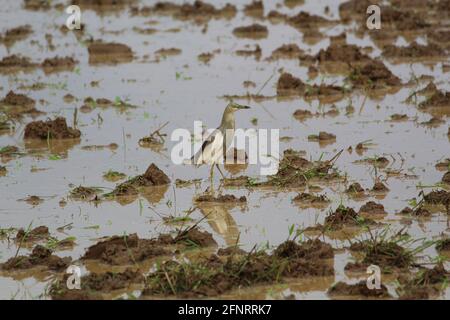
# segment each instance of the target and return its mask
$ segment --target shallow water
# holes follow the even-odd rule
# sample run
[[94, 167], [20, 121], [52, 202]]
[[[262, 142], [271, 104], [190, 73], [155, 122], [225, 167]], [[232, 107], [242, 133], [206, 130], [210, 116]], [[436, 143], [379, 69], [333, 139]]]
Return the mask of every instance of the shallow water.
[[[72, 56], [79, 61], [76, 72], [65, 72], [48, 75], [38, 69], [30, 73], [0, 76], [1, 97], [11, 90], [26, 94], [37, 101], [44, 99], [45, 105], [37, 104], [37, 109], [47, 113], [38, 119], [62, 115], [72, 122], [74, 109], [81, 106], [85, 97], [127, 100], [138, 108], [96, 108], [90, 113], [78, 113], [78, 127], [83, 134], [79, 143], [24, 145], [23, 130], [30, 117], [18, 123], [15, 132], [0, 135], [0, 146], [15, 145], [27, 154], [2, 163], [9, 172], [0, 181], [0, 228], [48, 225], [51, 234], [59, 238], [76, 237], [74, 250], [57, 251], [58, 255], [79, 258], [87, 247], [100, 237], [135, 232], [140, 236], [149, 238], [176, 228], [164, 223], [159, 215], [179, 214], [193, 207], [193, 197], [207, 189], [209, 168], [172, 164], [170, 133], [177, 128], [193, 129], [193, 121], [200, 120], [210, 127], [218, 126], [226, 102], [221, 96], [229, 94], [247, 94], [242, 82], [249, 80], [257, 84], [248, 90], [254, 94], [271, 78], [260, 94], [271, 96], [276, 95], [276, 83], [280, 67], [302, 79], [308, 79], [307, 69], [294, 60], [264, 61], [280, 45], [292, 42], [313, 55], [329, 45], [329, 39], [325, 38], [314, 45], [304, 43], [301, 32], [282, 24], [261, 23], [269, 27], [269, 36], [261, 41], [233, 37], [232, 28], [254, 22], [240, 10], [247, 1], [233, 1], [240, 11], [232, 20], [221, 19], [209, 21], [206, 34], [201, 33], [203, 26], [162, 16], [133, 17], [127, 9], [101, 15], [91, 10], [82, 11], [82, 20], [92, 38], [123, 43], [131, 47], [135, 55], [134, 62], [108, 66], [89, 66], [87, 49], [70, 31], [65, 35], [59, 30], [67, 16], [63, 11], [29, 11], [22, 9], [20, 2], [3, 0], [0, 11], [0, 32], [16, 27], [20, 20], [32, 25], [33, 35], [9, 48], [0, 45], [0, 58], [17, 52], [36, 61], [55, 56]], [[337, 117], [319, 116], [300, 122], [291, 115], [296, 109], [327, 110], [331, 105], [301, 99], [250, 101], [251, 110], [237, 112], [236, 127], [279, 129], [281, 137], [293, 137], [289, 142], [280, 142], [280, 151], [289, 148], [306, 151], [307, 159], [332, 158], [339, 150], [345, 149], [335, 164], [350, 182], [358, 181], [365, 189], [373, 186], [375, 175], [373, 166], [353, 163], [360, 159], [383, 156], [390, 160], [389, 168], [415, 177], [388, 177], [385, 183], [391, 191], [380, 200], [389, 214], [383, 219], [396, 231], [403, 226], [397, 213], [422, 191], [417, 185], [433, 186], [441, 180], [443, 172], [435, 170], [435, 164], [449, 156], [448, 117], [444, 117], [445, 123], [434, 129], [420, 124], [432, 116], [403, 101], [417, 88], [412, 85], [376, 100], [356, 92], [335, 104], [340, 113]], [[359, 201], [349, 199], [344, 192], [347, 184], [339, 182], [321, 186], [333, 203], [325, 209], [300, 208], [291, 202], [296, 191], [228, 189], [224, 192], [247, 197], [247, 204], [242, 207], [215, 206], [196, 209], [190, 216], [196, 220], [209, 216], [199, 224], [203, 229], [212, 232], [220, 246], [232, 245], [238, 237], [243, 249], [249, 250], [256, 244], [276, 245], [287, 239], [290, 226], [308, 227], [322, 221], [329, 210], [335, 208], [341, 203], [357, 209], [370, 198]], [[203, 179], [201, 186], [177, 187], [173, 183], [125, 205], [110, 200], [95, 204], [68, 199], [69, 190], [79, 185], [113, 189], [116, 183], [104, 181], [102, 174], [111, 169], [132, 176], [143, 173], [152, 161], [172, 179]], [[329, 279], [308, 279], [298, 284], [245, 289], [224, 296], [230, 298], [269, 298], [294, 294], [296, 298], [328, 298], [325, 290], [335, 282], [347, 278], [342, 269], [352, 256], [345, 252], [335, 256], [336, 277]], [[32, 272], [14, 277], [0, 275], [0, 299], [38, 298], [51, 276]], [[387, 67], [404, 82], [409, 82], [412, 71], [416, 76], [431, 75], [439, 89], [449, 90], [450, 73], [444, 73], [441, 61], [431, 66], [421, 63], [392, 63], [384, 61]], [[441, 211], [426, 220], [412, 219], [407, 231], [415, 238], [435, 239], [449, 233], [448, 215]], [[281, 7], [280, 11], [291, 13], [303, 10], [324, 16], [324, 6], [329, 5], [331, 17], [337, 18], [339, 1], [309, 1], [293, 9]], [[164, 148], [158, 152], [138, 146], [138, 140], [169, 121], [162, 131], [168, 134]], [[348, 43], [376, 47], [370, 55], [376, 57], [381, 52], [369, 38], [359, 39], [348, 26], [338, 25], [321, 29], [328, 37], [348, 29]], [[335, 143], [324, 146], [308, 140], [307, 136], [321, 131], [331, 132], [337, 136]], [[258, 43], [262, 49], [262, 58], [258, 61], [251, 57], [237, 56], [234, 51]], [[0, 244], [0, 260], [4, 261], [16, 253], [17, 245], [4, 239]], [[155, 50], [174, 47], [181, 49], [183, 53], [155, 61]], [[362, 156], [346, 150], [368, 140], [373, 144]], [[117, 150], [86, 151], [82, 146], [111, 144], [118, 143]], [[221, 49], [208, 64], [198, 61], [197, 54]], [[42, 90], [18, 90], [19, 85], [31, 85], [37, 82], [52, 84]], [[320, 76], [311, 82], [341, 83], [343, 76]], [[36, 207], [19, 200], [35, 194], [45, 200]], [[132, 30], [136, 27], [154, 27], [160, 31], [151, 35], [142, 35]], [[242, 174], [259, 178], [259, 167], [250, 165]], [[395, 122], [389, 120], [394, 113], [409, 115], [409, 121]], [[46, 32], [53, 36], [54, 51], [49, 51], [45, 37]], [[79, 100], [68, 104], [62, 98], [69, 92]], [[355, 108], [353, 115], [346, 115], [345, 107], [351, 103]], [[325, 237], [336, 248], [346, 243]], [[73, 227], [63, 233], [55, 229], [69, 224]], [[266, 13], [282, 1], [266, 4]], [[423, 255], [437, 256], [432, 246]], [[50, 154], [60, 154], [61, 160], [50, 160]], [[62, 198], [67, 199], [67, 206], [58, 205]], [[99, 87], [91, 87], [91, 81], [99, 81]], [[254, 118], [259, 119], [256, 127], [250, 122]], [[179, 27], [179, 32], [163, 31]], [[214, 1], [220, 8], [225, 1]], [[145, 25], [149, 21], [156, 21], [154, 26]], [[444, 298], [450, 297], [448, 288]]]

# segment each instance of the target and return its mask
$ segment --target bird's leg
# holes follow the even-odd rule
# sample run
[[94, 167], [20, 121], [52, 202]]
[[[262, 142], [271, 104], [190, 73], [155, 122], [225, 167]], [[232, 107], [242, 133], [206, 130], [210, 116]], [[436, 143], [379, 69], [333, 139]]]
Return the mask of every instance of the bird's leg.
[[220, 168], [219, 164], [216, 164], [216, 166], [222, 177], [224, 180], [226, 178]]
[[212, 165], [210, 171], [210, 189], [211, 189], [210, 191], [213, 196], [214, 193], [213, 181], [214, 165]]
[[219, 194], [221, 194], [221, 189], [224, 183], [224, 181], [226, 178], [221, 170], [219, 165], [217, 163], [216, 166], [220, 173], [222, 177], [222, 181], [221, 179], [218, 189]]

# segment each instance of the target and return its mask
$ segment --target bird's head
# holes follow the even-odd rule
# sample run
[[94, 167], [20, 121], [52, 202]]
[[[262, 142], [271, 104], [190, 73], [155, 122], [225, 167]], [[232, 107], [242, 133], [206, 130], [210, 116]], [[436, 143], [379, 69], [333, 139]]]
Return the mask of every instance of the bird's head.
[[249, 109], [250, 107], [245, 105], [241, 105], [231, 101], [227, 106], [227, 109], [232, 112], [234, 112], [238, 110], [245, 109]]

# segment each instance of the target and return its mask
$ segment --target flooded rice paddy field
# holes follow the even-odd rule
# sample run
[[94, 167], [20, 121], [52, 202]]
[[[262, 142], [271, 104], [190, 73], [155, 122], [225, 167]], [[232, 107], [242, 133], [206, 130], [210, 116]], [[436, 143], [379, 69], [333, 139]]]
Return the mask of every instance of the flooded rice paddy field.
[[[185, 2], [125, 1], [71, 1], [82, 8], [82, 30], [67, 30], [66, 1], [1, 1], [0, 17], [0, 299], [193, 298], [253, 298], [284, 299], [375, 298], [448, 299], [449, 262], [450, 148], [450, 2], [429, 0], [390, 0], [381, 6], [382, 30], [367, 30], [366, 23], [368, 1], [235, 1]], [[193, 131], [194, 121], [199, 119], [209, 128], [217, 127], [229, 98], [252, 108], [235, 114], [237, 128], [280, 129], [280, 166], [276, 175], [261, 177], [259, 165], [227, 165], [225, 181], [216, 172], [213, 195], [206, 193], [210, 168], [172, 164], [170, 134], [179, 127]], [[67, 290], [65, 269], [71, 264], [82, 267], [81, 290]], [[380, 266], [382, 289], [366, 289], [367, 266]]]

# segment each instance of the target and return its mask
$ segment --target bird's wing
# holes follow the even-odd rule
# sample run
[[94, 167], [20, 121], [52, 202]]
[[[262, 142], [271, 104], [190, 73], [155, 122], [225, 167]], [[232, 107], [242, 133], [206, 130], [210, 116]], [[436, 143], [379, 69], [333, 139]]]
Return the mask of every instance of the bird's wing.
[[[215, 141], [217, 142], [216, 138], [223, 138], [221, 134], [220, 130], [217, 129], [213, 131], [210, 134], [205, 137], [204, 136], [204, 141], [201, 147], [194, 155], [191, 159], [192, 163], [196, 165], [197, 167], [204, 163], [205, 161], [204, 156], [210, 155], [212, 149], [214, 144], [212, 143]], [[220, 144], [222, 144], [222, 141], [220, 141]]]

